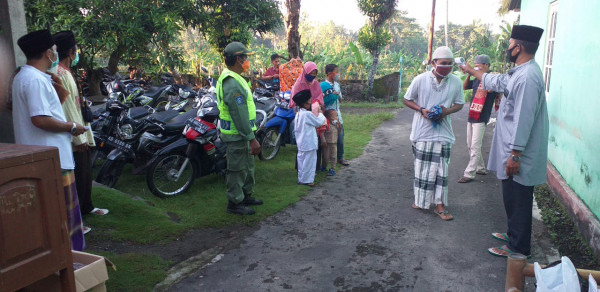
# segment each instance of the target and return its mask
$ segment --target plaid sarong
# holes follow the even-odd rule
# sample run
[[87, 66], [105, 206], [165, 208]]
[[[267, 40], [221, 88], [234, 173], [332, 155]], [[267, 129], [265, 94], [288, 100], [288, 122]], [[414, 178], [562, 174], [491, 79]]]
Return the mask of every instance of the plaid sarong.
[[415, 205], [424, 209], [428, 209], [432, 203], [448, 205], [448, 166], [450, 161], [451, 147], [451, 143], [433, 142], [413, 142], [412, 148], [415, 159], [414, 187]]
[[63, 170], [62, 176], [67, 214], [67, 221], [71, 243], [71, 250], [82, 251], [85, 247], [85, 241], [83, 233], [82, 215], [81, 215], [77, 192], [74, 173], [71, 169], [67, 171]]

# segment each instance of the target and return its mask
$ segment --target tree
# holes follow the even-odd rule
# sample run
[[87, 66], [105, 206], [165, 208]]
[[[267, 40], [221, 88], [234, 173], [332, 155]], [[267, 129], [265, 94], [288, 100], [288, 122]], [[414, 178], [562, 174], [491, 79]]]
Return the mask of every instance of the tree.
[[300, 0], [285, 0], [285, 4], [288, 14], [286, 20], [286, 28], [288, 48], [289, 57], [292, 58], [301, 57], [300, 44], [299, 24], [300, 12]]
[[408, 55], [416, 57], [421, 57], [427, 53], [427, 40], [425, 37], [425, 30], [417, 23], [415, 18], [411, 18], [407, 17], [407, 11], [401, 10], [397, 10], [395, 14], [391, 18], [389, 22], [389, 27], [392, 37], [392, 41], [388, 49], [395, 52], [401, 51]]
[[391, 39], [391, 34], [388, 27], [384, 26], [384, 25], [389, 18], [393, 16], [397, 2], [397, 0], [358, 0], [358, 5], [363, 14], [369, 17], [369, 23], [361, 28], [359, 32], [358, 40], [361, 45], [366, 48], [373, 57], [373, 60], [368, 79], [368, 88], [369, 92], [372, 92], [374, 77], [377, 70], [381, 48], [388, 44]]

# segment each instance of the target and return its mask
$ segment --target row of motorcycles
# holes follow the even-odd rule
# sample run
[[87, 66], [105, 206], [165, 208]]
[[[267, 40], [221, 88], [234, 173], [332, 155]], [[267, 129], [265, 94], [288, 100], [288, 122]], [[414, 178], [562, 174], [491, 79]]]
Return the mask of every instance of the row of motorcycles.
[[[173, 197], [188, 191], [196, 178], [212, 174], [224, 175], [226, 170], [226, 144], [219, 139], [219, 112], [216, 99], [215, 80], [209, 77], [204, 81], [208, 85], [195, 91], [187, 87], [167, 82], [160, 87], [146, 90], [134, 82], [115, 80], [105, 83], [109, 97], [106, 103], [95, 112], [95, 121], [91, 124], [96, 144], [91, 158], [94, 164], [104, 161], [97, 174], [96, 181], [109, 187], [114, 187], [127, 164], [133, 164], [132, 174], [146, 174], [147, 186], [154, 195], [163, 198]], [[254, 90], [258, 128], [256, 135], [262, 149], [259, 159], [266, 160], [275, 158], [281, 146], [294, 142], [291, 127], [295, 114], [288, 106], [289, 94], [279, 94], [279, 88], [258, 80], [259, 87]]]

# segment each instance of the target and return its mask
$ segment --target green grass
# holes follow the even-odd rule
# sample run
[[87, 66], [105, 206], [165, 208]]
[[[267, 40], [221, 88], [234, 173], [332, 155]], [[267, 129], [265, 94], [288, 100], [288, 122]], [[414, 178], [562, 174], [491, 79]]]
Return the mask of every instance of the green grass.
[[91, 251], [91, 253], [103, 256], [111, 261], [115, 266], [117, 270], [113, 270], [111, 267], [107, 267], [109, 279], [106, 283], [107, 291], [151, 291], [155, 285], [166, 277], [166, 271], [168, 270], [170, 263], [160, 258], [160, 256], [153, 254], [136, 254], [132, 253], [124, 254], [118, 254], [103, 252]]
[[[274, 160], [266, 161], [255, 160], [256, 178], [255, 196], [264, 200], [264, 205], [255, 207], [257, 214], [253, 216], [237, 216], [225, 212], [227, 202], [224, 178], [214, 174], [196, 179], [190, 191], [170, 199], [161, 199], [151, 194], [146, 185], [145, 176], [130, 175], [131, 167], [126, 168], [116, 187], [121, 192], [142, 198], [150, 203], [133, 200], [128, 196], [102, 187], [95, 187], [93, 191], [95, 205], [110, 209], [108, 216], [86, 216], [85, 222], [95, 228], [99, 235], [108, 236], [115, 240], [121, 240], [144, 244], [172, 240], [185, 231], [192, 228], [218, 227], [239, 224], [255, 224], [296, 202], [309, 191], [307, 187], [297, 185], [297, 174], [294, 168], [296, 147], [289, 145], [281, 148], [280, 152]], [[370, 132], [384, 121], [393, 118], [393, 114], [388, 112], [378, 112], [364, 115], [350, 114], [344, 116], [345, 126], [345, 150], [347, 159], [352, 159], [361, 155], [364, 148], [371, 139]], [[316, 178], [317, 183], [326, 177], [324, 173], [319, 173]], [[170, 217], [177, 218], [173, 221]]]
[[[346, 103], [342, 103], [340, 106], [343, 108], [372, 108], [393, 109], [399, 109], [404, 108], [404, 106], [402, 102], [390, 102], [386, 103], [380, 102], [348, 102]], [[346, 115], [344, 115], [344, 123], [346, 123]]]

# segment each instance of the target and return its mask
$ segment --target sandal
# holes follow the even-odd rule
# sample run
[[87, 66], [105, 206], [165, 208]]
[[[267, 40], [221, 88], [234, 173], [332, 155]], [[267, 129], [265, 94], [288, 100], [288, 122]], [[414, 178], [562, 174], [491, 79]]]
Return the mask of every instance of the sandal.
[[90, 213], [90, 214], [99, 215], [105, 215], [109, 213], [109, 210], [107, 209], [94, 208]]
[[493, 238], [494, 238], [501, 241], [508, 242], [509, 242], [509, 238], [507, 234], [508, 233], [498, 233], [496, 232], [491, 234]]
[[[505, 245], [497, 247], [489, 248], [488, 251], [491, 254], [498, 257], [508, 257], [509, 255], [517, 253], [511, 250]], [[527, 259], [531, 259], [531, 255], [526, 255]]]
[[85, 227], [84, 225], [82, 230], [84, 235], [90, 232], [91, 230], [91, 228], [86, 226]]
[[417, 206], [417, 205], [413, 203], [411, 207], [414, 209], [418, 210], [422, 210], [424, 209]]
[[344, 166], [349, 166], [350, 164], [347, 160], [341, 159], [343, 160], [339, 160], [338, 163]]
[[476, 172], [476, 174], [481, 175], [486, 175], [489, 173], [485, 170], [480, 170]]
[[444, 210], [439, 212], [435, 210], [434, 209], [434, 213], [438, 215], [442, 220], [447, 221], [453, 220], [453, 216], [446, 210]]
[[459, 181], [458, 179], [458, 183], [467, 183], [473, 181], [473, 179], [466, 177], [462, 177]]
[[304, 185], [306, 186], [313, 187], [316, 185], [313, 183], [304, 183], [298, 182], [298, 185]]

